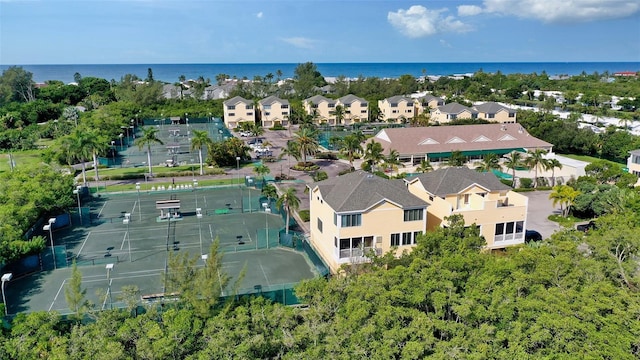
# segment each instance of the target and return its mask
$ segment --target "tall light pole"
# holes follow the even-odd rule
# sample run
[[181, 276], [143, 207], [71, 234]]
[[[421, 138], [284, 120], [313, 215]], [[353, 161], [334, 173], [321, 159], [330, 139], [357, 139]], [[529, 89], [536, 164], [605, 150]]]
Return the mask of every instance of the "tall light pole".
[[139, 219], [141, 222], [141, 213], [140, 196], [140, 184], [141, 183], [137, 182], [135, 187], [137, 191], [138, 205]]
[[1, 276], [2, 287], [2, 295], [5, 311], [5, 316], [9, 315], [8, 314], [8, 308], [5, 296], [5, 292], [4, 288], [5, 286], [5, 282], [7, 282], [11, 280], [13, 276], [12, 273], [6, 273]]
[[80, 194], [82, 187], [83, 186], [78, 185], [74, 191], [73, 189], [73, 194], [76, 194], [77, 196], [78, 211], [79, 213], [80, 225], [82, 225], [82, 216], [81, 207]]
[[110, 273], [113, 269], [114, 268], [114, 264], [112, 263], [110, 263], [105, 265], [105, 267], [107, 271], [107, 276], [108, 288], [107, 293], [108, 291], [110, 305], [110, 309], [112, 309], [112, 305], [111, 286]]
[[[203, 215], [202, 214], [202, 209], [200, 208], [196, 208], [196, 215], [198, 220], [199, 230], [199, 238], [201, 254], [203, 254], [202, 233], [201, 230], [201, 219]], [[201, 256], [206, 256], [204, 255], [203, 255]]]
[[197, 209], [198, 207], [198, 200], [197, 191], [198, 183], [197, 179], [193, 179], [193, 185], [195, 197], [195, 205]]
[[241, 213], [245, 212], [244, 211], [244, 206], [242, 196], [242, 189], [240, 185], [239, 170], [239, 165], [240, 157], [238, 156], [236, 157], [237, 165], [237, 185], [239, 186], [241, 198], [240, 200], [242, 201], [240, 202], [241, 208]]
[[57, 266], [55, 256], [54, 243], [52, 233], [52, 227], [56, 220], [55, 218], [51, 218], [48, 220], [48, 224], [44, 225], [43, 228], [44, 231], [49, 231], [49, 236], [50, 240], [52, 257], [54, 265], [54, 269], [57, 269]]
[[262, 205], [264, 209], [265, 216], [266, 242], [267, 249], [269, 249], [269, 242], [268, 219], [268, 215], [266, 215], [270, 212], [269, 203], [263, 203]]
[[127, 225], [126, 237], [128, 242], [128, 250], [129, 258], [130, 262], [132, 262], [130, 240], [129, 228], [130, 220], [130, 213], [125, 213], [125, 217], [123, 220], [123, 224], [126, 225]]
[[124, 150], [123, 149], [123, 140], [124, 134], [120, 133], [118, 136], [120, 140], [120, 151]]

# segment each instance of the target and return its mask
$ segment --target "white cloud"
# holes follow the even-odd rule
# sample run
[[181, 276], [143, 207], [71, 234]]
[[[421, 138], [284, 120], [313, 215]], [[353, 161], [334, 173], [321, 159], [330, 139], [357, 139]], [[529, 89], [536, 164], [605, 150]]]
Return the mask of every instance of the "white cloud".
[[471, 27], [452, 16], [445, 16], [449, 9], [432, 10], [420, 5], [415, 5], [406, 10], [400, 9], [395, 12], [389, 12], [387, 18], [390, 24], [407, 36], [414, 38], [429, 36], [439, 33], [452, 32], [466, 32], [471, 30]]
[[257, 18], [260, 19], [263, 17], [263, 12], [258, 12], [256, 15]]
[[[539, 20], [549, 23], [576, 22], [587, 22], [601, 20], [621, 18], [632, 16], [640, 12], [640, 2], [637, 0], [484, 0], [482, 12], [514, 16]], [[474, 5], [462, 5], [466, 7], [474, 7]]]
[[452, 45], [443, 39], [440, 39], [439, 41], [442, 46], [448, 48], [452, 48]]
[[458, 16], [474, 16], [479, 14], [483, 12], [483, 10], [481, 7], [474, 5], [462, 5], [457, 7], [458, 11]]
[[281, 40], [292, 45], [296, 47], [308, 49], [312, 49], [313, 48], [316, 41], [314, 40], [302, 37], [292, 37], [290, 38], [282, 38]]

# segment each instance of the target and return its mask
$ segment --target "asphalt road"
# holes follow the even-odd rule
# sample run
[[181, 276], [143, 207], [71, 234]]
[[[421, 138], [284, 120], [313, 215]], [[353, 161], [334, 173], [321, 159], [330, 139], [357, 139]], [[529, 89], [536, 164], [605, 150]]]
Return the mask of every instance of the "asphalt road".
[[552, 202], [549, 198], [550, 191], [534, 191], [530, 192], [520, 193], [529, 198], [527, 218], [526, 226], [528, 230], [535, 230], [539, 232], [544, 239], [548, 238], [556, 231], [560, 229], [560, 226], [556, 223], [548, 220], [548, 216], [554, 214], [559, 214], [561, 210], [557, 207], [554, 207]]

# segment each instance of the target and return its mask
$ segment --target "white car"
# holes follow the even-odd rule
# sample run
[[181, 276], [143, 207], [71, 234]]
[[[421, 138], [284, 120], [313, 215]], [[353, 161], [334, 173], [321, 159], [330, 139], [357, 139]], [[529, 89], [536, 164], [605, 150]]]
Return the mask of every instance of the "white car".
[[253, 134], [251, 132], [247, 131], [242, 131], [239, 133], [241, 137], [251, 137]]

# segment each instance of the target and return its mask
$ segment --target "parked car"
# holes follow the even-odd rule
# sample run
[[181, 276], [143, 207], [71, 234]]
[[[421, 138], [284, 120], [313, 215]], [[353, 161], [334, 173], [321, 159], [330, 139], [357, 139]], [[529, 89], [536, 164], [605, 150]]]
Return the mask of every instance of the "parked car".
[[248, 131], [240, 131], [239, 135], [242, 137], [249, 137], [253, 136], [253, 133], [252, 133]]
[[525, 233], [525, 243], [540, 241], [542, 240], [542, 236], [538, 231], [532, 230], [526, 230]]

